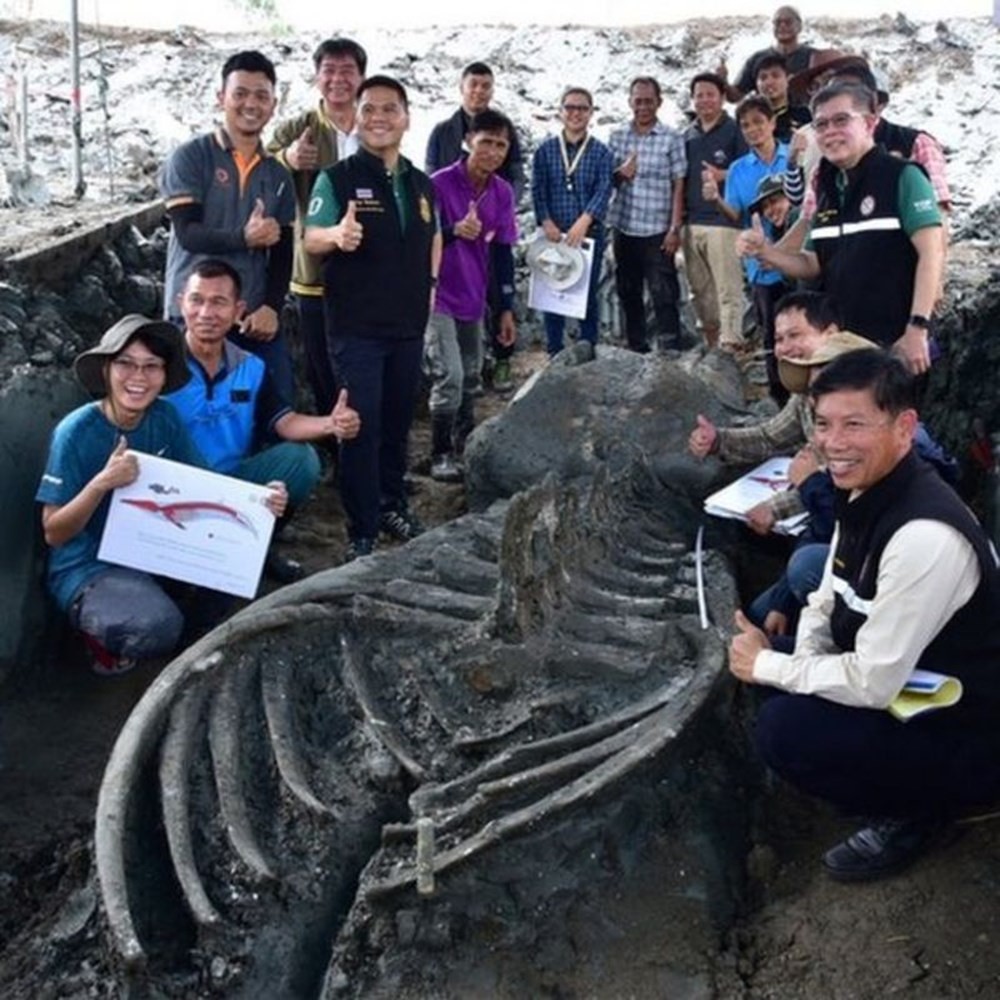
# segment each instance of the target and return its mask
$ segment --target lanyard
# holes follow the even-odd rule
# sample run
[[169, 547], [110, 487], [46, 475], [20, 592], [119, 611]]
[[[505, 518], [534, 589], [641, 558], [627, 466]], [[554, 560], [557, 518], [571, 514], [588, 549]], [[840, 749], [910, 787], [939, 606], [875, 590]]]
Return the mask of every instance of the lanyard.
[[560, 131], [559, 138], [559, 143], [560, 151], [566, 177], [566, 186], [569, 191], [573, 191], [573, 175], [580, 163], [588, 145], [591, 137], [588, 133], [584, 138], [578, 150], [572, 160], [570, 160], [564, 134]]

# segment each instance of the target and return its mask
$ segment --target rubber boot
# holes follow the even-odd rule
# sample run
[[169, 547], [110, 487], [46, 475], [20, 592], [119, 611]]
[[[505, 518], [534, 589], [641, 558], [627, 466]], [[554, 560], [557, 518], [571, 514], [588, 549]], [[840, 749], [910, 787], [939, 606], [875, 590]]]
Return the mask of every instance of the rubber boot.
[[431, 429], [432, 439], [431, 478], [440, 482], [460, 482], [464, 476], [455, 459], [452, 440], [455, 424], [455, 416], [451, 413], [432, 413]]

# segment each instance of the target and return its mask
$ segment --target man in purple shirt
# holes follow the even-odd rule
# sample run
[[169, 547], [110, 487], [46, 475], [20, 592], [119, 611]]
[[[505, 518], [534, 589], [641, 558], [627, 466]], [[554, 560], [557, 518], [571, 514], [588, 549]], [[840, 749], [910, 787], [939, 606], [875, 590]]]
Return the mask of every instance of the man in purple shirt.
[[507, 347], [517, 339], [512, 306], [514, 287], [512, 246], [517, 240], [514, 189], [497, 174], [509, 150], [514, 132], [511, 122], [501, 113], [487, 109], [473, 115], [466, 138], [469, 155], [432, 175], [444, 245], [439, 281], [425, 340], [424, 367], [431, 380], [430, 407], [432, 419], [432, 479], [452, 483], [462, 479], [462, 471], [455, 458], [474, 424], [474, 398], [481, 393], [482, 349], [482, 327], [486, 301], [491, 245], [498, 271], [501, 299], [499, 342]]

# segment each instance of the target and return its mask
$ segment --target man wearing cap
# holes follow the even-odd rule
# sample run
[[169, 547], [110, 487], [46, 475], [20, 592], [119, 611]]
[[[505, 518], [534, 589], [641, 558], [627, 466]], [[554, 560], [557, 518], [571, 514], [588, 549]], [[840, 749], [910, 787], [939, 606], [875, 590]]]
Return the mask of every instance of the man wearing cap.
[[[315, 416], [294, 412], [276, 388], [262, 360], [228, 341], [227, 334], [243, 307], [239, 275], [226, 261], [209, 259], [199, 260], [189, 275], [180, 300], [187, 364], [192, 377], [168, 396], [212, 470], [256, 483], [280, 481], [286, 484], [291, 512], [307, 500], [319, 480], [320, 464], [315, 450], [308, 442], [334, 438], [341, 442], [356, 437], [360, 427], [359, 415], [350, 406], [344, 389], [327, 415]], [[289, 582], [303, 575], [300, 565], [271, 551], [264, 569], [280, 582]], [[261, 448], [259, 442], [277, 439], [277, 443]]]
[[685, 221], [683, 232], [684, 263], [694, 306], [706, 344], [710, 347], [720, 346], [729, 351], [744, 343], [742, 328], [744, 307], [743, 278], [735, 248], [738, 225], [718, 212], [715, 203], [704, 200], [702, 178], [707, 171], [713, 176], [721, 195], [725, 196], [725, 179], [731, 164], [748, 151], [737, 123], [724, 110], [725, 82], [714, 73], [700, 73], [691, 80], [690, 91], [695, 118], [684, 134], [688, 172], [684, 183]]
[[513, 188], [497, 174], [512, 141], [513, 124], [501, 113], [488, 109], [472, 115], [467, 138], [468, 156], [436, 172], [431, 178], [436, 197], [444, 246], [434, 304], [425, 338], [424, 367], [431, 379], [429, 406], [432, 426], [431, 478], [445, 482], [459, 482], [464, 474], [455, 459], [475, 424], [474, 401], [482, 392], [483, 335], [482, 322], [485, 309], [491, 257], [500, 274], [500, 340], [507, 347], [517, 339], [513, 310], [514, 280], [513, 244], [518, 240]]
[[[206, 464], [175, 409], [158, 397], [163, 393], [179, 389], [189, 378], [180, 334], [172, 324], [129, 314], [106, 331], [98, 345], [77, 357], [73, 369], [86, 390], [99, 400], [77, 408], [61, 420], [53, 432], [49, 455], [36, 498], [41, 504], [44, 537], [50, 548], [47, 567], [47, 587], [74, 627], [82, 632], [94, 656], [94, 671], [107, 675], [125, 672], [141, 660], [170, 654], [178, 643], [184, 623], [180, 610], [151, 574], [99, 561], [97, 555], [107, 519], [112, 490], [136, 481], [143, 452], [202, 468]], [[283, 509], [283, 490], [274, 501]]]
[[287, 292], [291, 269], [295, 200], [291, 177], [283, 165], [265, 150], [260, 138], [274, 111], [276, 74], [272, 62], [258, 51], [244, 51], [231, 56], [222, 68], [222, 88], [217, 96], [224, 123], [214, 132], [196, 137], [177, 148], [162, 167], [157, 180], [171, 219], [165, 278], [164, 316], [180, 326], [182, 320], [177, 310], [178, 297], [196, 260], [208, 256], [225, 259], [240, 273], [247, 310], [231, 336], [236, 344], [260, 356], [269, 367], [278, 389], [289, 402], [295, 395], [290, 356], [279, 327], [279, 316]]
[[[425, 159], [425, 170], [429, 175], [450, 165], [462, 157], [471, 116], [490, 108], [493, 99], [495, 81], [492, 69], [485, 62], [477, 61], [464, 66], [459, 85], [461, 105], [448, 119], [435, 125], [429, 136]], [[488, 307], [485, 318], [493, 362], [491, 381], [493, 389], [499, 392], [509, 392], [513, 387], [510, 362], [515, 345], [502, 343], [500, 322], [503, 311], [503, 296], [498, 268], [502, 268], [502, 261], [491, 261], [487, 301]], [[513, 187], [516, 205], [520, 200], [525, 186], [524, 161], [520, 142], [515, 128], [508, 153], [497, 174]]]
[[[729, 655], [730, 671], [742, 682], [778, 689], [760, 704], [755, 741], [766, 764], [800, 789], [832, 803], [846, 815], [870, 817], [866, 825], [825, 853], [822, 864], [832, 879], [866, 881], [902, 871], [930, 848], [944, 825], [967, 812], [993, 804], [1000, 794], [1000, 672], [1000, 577], [996, 552], [969, 509], [912, 450], [916, 422], [912, 380], [899, 360], [881, 351], [853, 351], [831, 362], [810, 386], [815, 412], [814, 444], [822, 454], [838, 492], [833, 550], [819, 587], [803, 611], [791, 654], [774, 651], [766, 634], [738, 613]], [[936, 671], [956, 677], [964, 689], [957, 704], [901, 722], [888, 710], [916, 669]]]
[[317, 413], [328, 413], [336, 402], [336, 385], [327, 349], [324, 317], [321, 261], [304, 250], [302, 239], [312, 187], [318, 172], [356, 151], [358, 147], [356, 124], [356, 96], [367, 67], [367, 53], [357, 42], [347, 38], [334, 38], [321, 41], [313, 56], [315, 72], [314, 84], [320, 96], [316, 106], [278, 124], [267, 147], [291, 173], [296, 197], [296, 213], [294, 259], [290, 288], [298, 313], [298, 329], [305, 355], [307, 372]]
[[[789, 6], [782, 6], [775, 11], [772, 21], [775, 44], [771, 47], [755, 52], [747, 59], [734, 84], [729, 85], [726, 97], [735, 104], [757, 87], [757, 72], [761, 59], [772, 54], [781, 55], [785, 61], [787, 73], [794, 74], [806, 69], [814, 49], [798, 41], [803, 27], [801, 16], [796, 8]], [[720, 67], [720, 76], [726, 77], [725, 62]]]
[[615, 192], [608, 214], [608, 224], [612, 228], [617, 290], [624, 314], [627, 346], [636, 352], [647, 352], [652, 348], [647, 335], [644, 287], [649, 289], [657, 326], [656, 339], [661, 350], [680, 347], [679, 284], [674, 257], [679, 248], [684, 201], [684, 179], [687, 167], [683, 136], [676, 130], [659, 122], [657, 115], [662, 102], [661, 86], [653, 77], [635, 77], [629, 86], [629, 105], [634, 115], [629, 125], [610, 134], [609, 145], [615, 165], [613, 177]]
[[[613, 158], [608, 148], [588, 132], [593, 109], [593, 100], [590, 91], [579, 87], [569, 87], [563, 92], [560, 102], [561, 133], [544, 140], [534, 154], [532, 170], [532, 196], [536, 220], [549, 243], [578, 247], [587, 239], [592, 241], [591, 269], [586, 314], [580, 322], [580, 338], [596, 345], [598, 338], [598, 307], [596, 295], [604, 255], [604, 234], [603, 225], [612, 191]], [[564, 315], [543, 312], [548, 354], [552, 356], [562, 350], [565, 322]]]
[[942, 278], [944, 256], [940, 214], [931, 184], [921, 170], [877, 148], [873, 135], [877, 119], [872, 91], [852, 83], [833, 83], [813, 98], [814, 126], [824, 158], [819, 167], [817, 209], [807, 243], [801, 251], [790, 251], [767, 242], [760, 233], [741, 240], [742, 249], [793, 279], [820, 279], [823, 289], [835, 297], [849, 326], [871, 339], [897, 351], [916, 375], [927, 371], [931, 363], [928, 339], [931, 316]]

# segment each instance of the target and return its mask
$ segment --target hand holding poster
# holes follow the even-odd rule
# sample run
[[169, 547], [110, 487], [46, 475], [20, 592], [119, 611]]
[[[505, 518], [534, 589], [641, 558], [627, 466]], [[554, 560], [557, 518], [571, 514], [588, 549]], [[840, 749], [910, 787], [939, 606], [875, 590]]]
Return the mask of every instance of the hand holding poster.
[[98, 554], [98, 559], [242, 597], [255, 597], [276, 518], [265, 505], [270, 491], [265, 487], [154, 456], [139, 453], [139, 475], [135, 482], [112, 492], [109, 513]]

